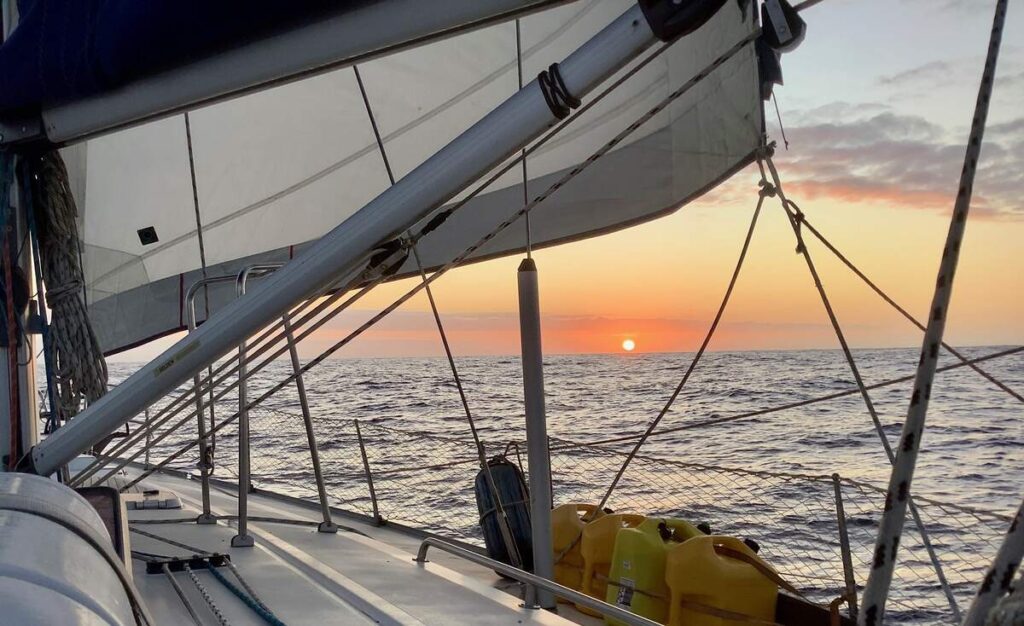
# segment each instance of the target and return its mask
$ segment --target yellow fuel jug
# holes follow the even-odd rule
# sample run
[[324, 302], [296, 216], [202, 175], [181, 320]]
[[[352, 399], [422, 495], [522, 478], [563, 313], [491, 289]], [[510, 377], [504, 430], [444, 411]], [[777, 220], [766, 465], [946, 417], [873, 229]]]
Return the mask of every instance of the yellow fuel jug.
[[[609, 603], [664, 624], [669, 616], [669, 590], [665, 581], [666, 554], [668, 549], [694, 537], [703, 536], [702, 532], [687, 521], [675, 519], [648, 518], [634, 528], [622, 528], [616, 536], [605, 599]], [[617, 620], [605, 618], [609, 624], [620, 625]]]
[[583, 558], [581, 554], [581, 545], [583, 529], [588, 522], [603, 516], [603, 512], [598, 509], [596, 505], [577, 503], [567, 503], [554, 508], [552, 512], [552, 545], [554, 557], [554, 582], [579, 591], [583, 572]]
[[[723, 536], [700, 536], [673, 547], [667, 553], [665, 580], [670, 590], [671, 603], [668, 624], [672, 626], [737, 626], [749, 624], [751, 619], [774, 622], [778, 588], [773, 579], [779, 580], [778, 574], [738, 538]], [[701, 607], [709, 607], [743, 615], [748, 618], [735, 620], [709, 614]]]
[[[646, 519], [643, 515], [614, 513], [604, 515], [585, 525], [583, 529], [580, 549], [583, 562], [583, 573], [579, 590], [588, 595], [603, 600], [606, 596], [607, 584], [616, 538], [621, 529], [637, 527]], [[600, 617], [600, 613], [577, 604], [577, 609], [584, 613]]]

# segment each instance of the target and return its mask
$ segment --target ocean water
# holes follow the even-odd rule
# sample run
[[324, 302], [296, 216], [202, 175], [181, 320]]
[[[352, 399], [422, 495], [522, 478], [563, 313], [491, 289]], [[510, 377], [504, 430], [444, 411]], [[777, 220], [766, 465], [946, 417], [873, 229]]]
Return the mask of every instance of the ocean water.
[[[706, 354], [658, 430], [687, 428], [652, 437], [608, 504], [618, 509], [708, 521], [720, 531], [756, 538], [773, 564], [819, 600], [832, 599], [844, 582], [832, 474], [839, 473], [857, 585], [865, 582], [882, 496], [888, 477], [888, 461], [860, 394], [716, 424], [711, 422], [856, 388], [841, 351], [816, 351], [720, 352]], [[329, 491], [335, 504], [369, 514], [371, 505], [352, 420], [359, 420], [381, 516], [473, 542], [480, 542], [472, 485], [477, 469], [467, 421], [446, 361], [441, 358], [330, 359], [307, 373], [305, 380]], [[955, 597], [964, 608], [1021, 498], [1024, 469], [1024, 405], [965, 366], [938, 374], [914, 485], [921, 513]], [[566, 442], [585, 443], [638, 435], [658, 413], [694, 356], [688, 353], [666, 354], [552, 355], [545, 358], [546, 393], [556, 503], [598, 500], [631, 442], [566, 448]], [[290, 386], [266, 400], [252, 415], [253, 474], [256, 486], [310, 498], [314, 494], [296, 393]], [[457, 357], [468, 401], [489, 455], [525, 438], [520, 364], [517, 357]], [[889, 618], [909, 623], [942, 623], [952, 613], [918, 533], [908, 530]], [[855, 359], [868, 386], [914, 374], [917, 349], [855, 350]], [[909, 403], [910, 381], [870, 391], [886, 435], [895, 444]], [[984, 362], [979, 366], [1018, 392], [1024, 392], [1024, 352]], [[278, 360], [253, 377], [248, 394], [251, 401], [290, 373], [290, 363]], [[232, 475], [235, 439], [231, 426], [220, 432], [217, 454], [220, 475]], [[194, 433], [194, 429], [176, 432], [151, 452], [154, 464]], [[230, 392], [217, 406], [217, 421], [232, 416], [238, 402]], [[113, 363], [110, 383], [117, 383], [138, 368], [138, 364]], [[1006, 347], [963, 348], [968, 357], [981, 357]], [[186, 469], [194, 462], [194, 450], [171, 464]], [[957, 363], [944, 355], [941, 365]]]

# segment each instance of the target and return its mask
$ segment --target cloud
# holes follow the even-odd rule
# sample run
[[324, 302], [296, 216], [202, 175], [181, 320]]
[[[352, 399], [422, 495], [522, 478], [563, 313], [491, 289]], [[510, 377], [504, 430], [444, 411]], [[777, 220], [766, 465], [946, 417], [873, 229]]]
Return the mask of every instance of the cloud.
[[[797, 199], [830, 198], [847, 202], [885, 203], [895, 208], [922, 209], [949, 211], [956, 191], [964, 156], [963, 138], [953, 139], [944, 129], [917, 115], [898, 114], [875, 105], [864, 108], [843, 103], [835, 103], [824, 107], [791, 114], [785, 131], [794, 150], [779, 153], [777, 159], [782, 167], [790, 195]], [[989, 125], [986, 132], [972, 204], [973, 214], [990, 218], [1024, 219], [1024, 117]], [[823, 110], [833, 114], [828, 122]]]
[[908, 83], [920, 84], [922, 82], [933, 83], [941, 79], [947, 79], [954, 70], [953, 65], [946, 61], [934, 61], [913, 68], [888, 75], [878, 77], [878, 84], [889, 86], [904, 86]]
[[[879, 75], [875, 80], [877, 85], [899, 98], [922, 98], [935, 97], [935, 91], [953, 87], [958, 89], [964, 86], [970, 86], [972, 92], [978, 85], [985, 62], [985, 56], [978, 54], [953, 59], [932, 61], [888, 74]], [[997, 95], [1011, 89], [1015, 91], [1024, 85], [1024, 69], [1019, 58], [1020, 53], [1012, 54], [1004, 48], [997, 67], [996, 84]]]

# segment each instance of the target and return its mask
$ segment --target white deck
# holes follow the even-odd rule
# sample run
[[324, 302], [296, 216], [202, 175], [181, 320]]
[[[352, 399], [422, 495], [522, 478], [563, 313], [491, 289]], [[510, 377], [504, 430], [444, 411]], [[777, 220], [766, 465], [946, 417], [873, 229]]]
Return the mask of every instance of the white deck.
[[[432, 548], [425, 565], [412, 561], [420, 540], [412, 534], [338, 516], [334, 522], [344, 528], [336, 534], [318, 533], [315, 527], [250, 521], [249, 528], [257, 543], [254, 548], [232, 548], [229, 541], [236, 534], [235, 523], [222, 521], [215, 525], [198, 525], [192, 522], [160, 524], [132, 524], [134, 528], [208, 551], [227, 554], [266, 605], [286, 624], [539, 624], [602, 623], [561, 604], [558, 610], [573, 622], [548, 611], [523, 609], [519, 585], [503, 580], [489, 570]], [[146, 575], [143, 562], [134, 561], [134, 578], [159, 624], [191, 624], [189, 614], [164, 575]], [[177, 510], [158, 509], [129, 511], [129, 520], [195, 519], [200, 506], [200, 484], [174, 476], [156, 474], [146, 479], [146, 486], [178, 494], [184, 508]], [[196, 573], [230, 624], [266, 624], [262, 619], [233, 595], [208, 572]], [[317, 509], [256, 494], [250, 494], [248, 515], [319, 522]], [[187, 556], [189, 551], [131, 532], [132, 549], [164, 555]], [[204, 623], [218, 623], [186, 573], [174, 574]], [[213, 514], [235, 515], [237, 498], [229, 490], [213, 488], [211, 497]], [[220, 570], [233, 582], [230, 571]]]

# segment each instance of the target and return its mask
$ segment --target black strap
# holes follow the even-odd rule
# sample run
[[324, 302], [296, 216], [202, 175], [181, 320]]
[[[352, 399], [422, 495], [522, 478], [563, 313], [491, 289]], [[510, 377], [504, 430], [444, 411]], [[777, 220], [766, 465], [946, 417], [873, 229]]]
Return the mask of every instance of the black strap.
[[570, 93], [560, 73], [558, 63], [553, 63], [549, 68], [538, 75], [538, 82], [545, 100], [549, 108], [558, 119], [563, 119], [567, 117], [571, 110], [580, 106], [581, 100]]

